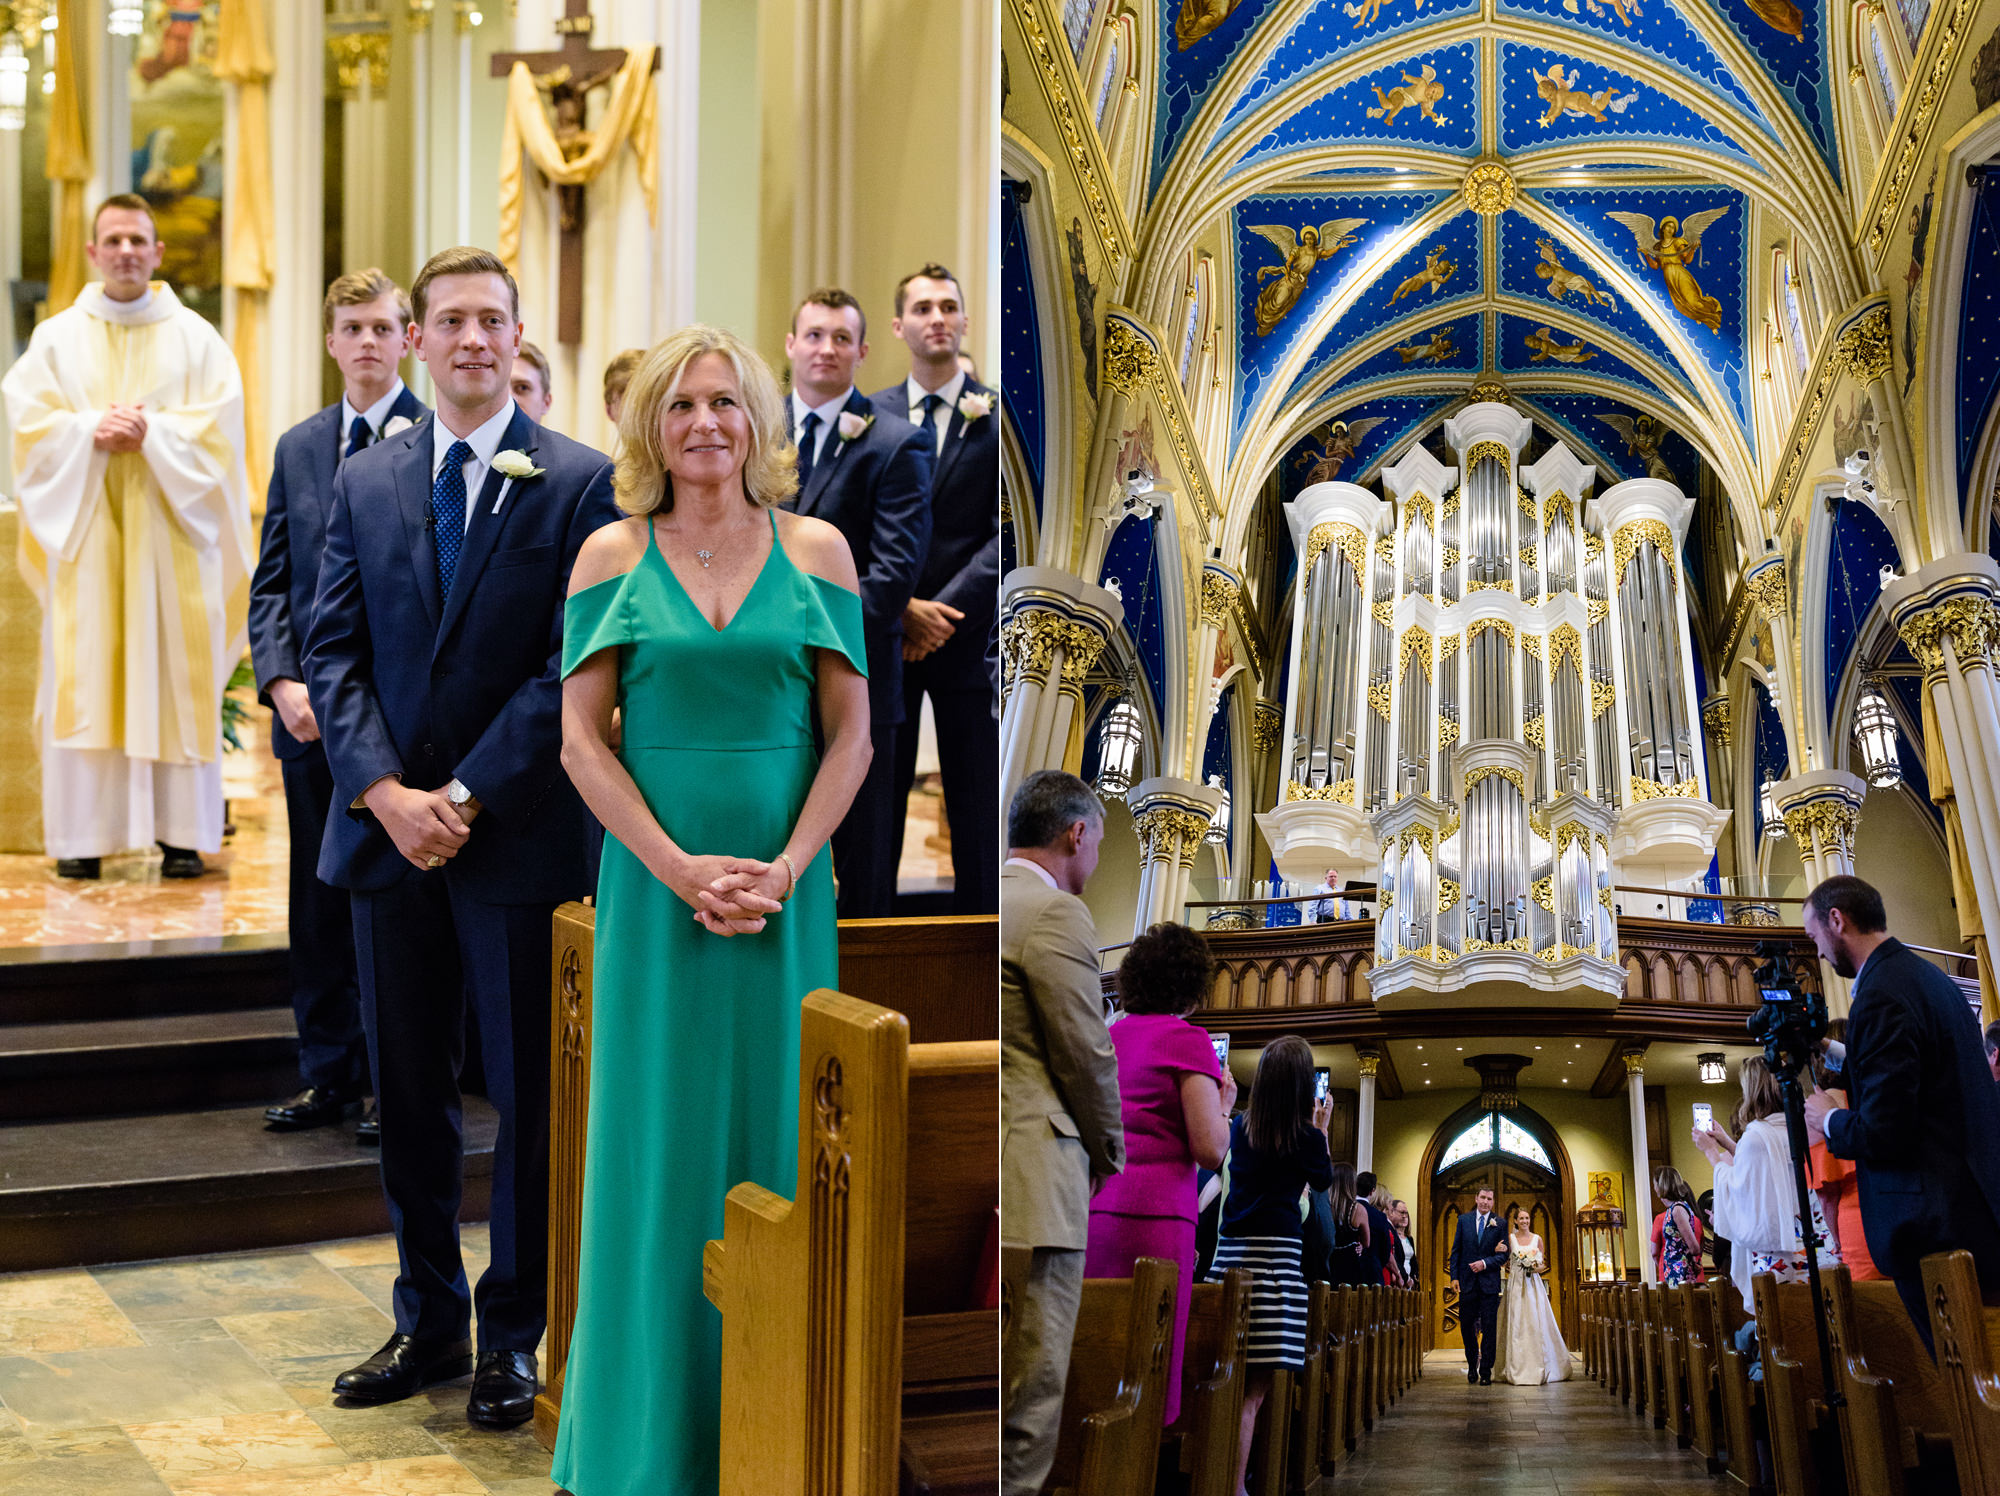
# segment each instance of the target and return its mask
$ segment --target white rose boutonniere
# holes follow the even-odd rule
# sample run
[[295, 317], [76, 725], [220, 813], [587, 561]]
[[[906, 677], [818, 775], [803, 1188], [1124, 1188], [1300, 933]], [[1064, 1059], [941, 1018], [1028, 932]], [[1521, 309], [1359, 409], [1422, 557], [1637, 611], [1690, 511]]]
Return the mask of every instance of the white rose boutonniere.
[[853, 412], [842, 412], [837, 419], [837, 431], [842, 441], [851, 443], [859, 438], [873, 423], [875, 418], [872, 413], [864, 417]]
[[414, 427], [416, 423], [410, 417], [398, 415], [390, 418], [383, 428], [382, 439], [388, 439]]
[[545, 470], [534, 465], [525, 452], [517, 450], [506, 450], [496, 453], [492, 463], [493, 468], [509, 479], [521, 480], [541, 476]]
[[989, 415], [991, 411], [991, 397], [977, 393], [966, 393], [961, 396], [956, 407], [966, 424], [969, 425]]

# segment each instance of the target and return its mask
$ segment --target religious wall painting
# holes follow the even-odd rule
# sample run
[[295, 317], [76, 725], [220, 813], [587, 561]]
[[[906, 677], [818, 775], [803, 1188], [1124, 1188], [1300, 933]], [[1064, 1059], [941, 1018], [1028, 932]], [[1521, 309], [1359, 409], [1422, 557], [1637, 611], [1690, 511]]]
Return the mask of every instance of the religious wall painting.
[[1581, 271], [1565, 263], [1566, 251], [1550, 238], [1537, 238], [1536, 245], [1542, 261], [1534, 267], [1534, 274], [1546, 283], [1547, 295], [1560, 302], [1573, 293], [1586, 303], [1609, 307], [1616, 305], [1616, 298], [1610, 291], [1601, 289]]
[[1662, 474], [1641, 452], [1632, 450], [1616, 433], [1625, 423], [1650, 425], [1658, 444], [1658, 461], [1672, 472], [1695, 474], [1700, 460], [1686, 440], [1659, 426], [1653, 416], [1600, 394], [1536, 389], [1525, 380], [1510, 378], [1510, 392], [1516, 404], [1545, 430], [1563, 440], [1580, 458], [1598, 467], [1600, 489], [1625, 479]]
[[[1580, 26], [1621, 46], [1636, 51], [1699, 85], [1699, 92], [1723, 94], [1746, 114], [1769, 128], [1753, 100], [1707, 40], [1686, 19], [1678, 6], [1665, 0], [1495, 0], [1499, 17], [1511, 14], [1538, 17], [1564, 27]], [[1520, 95], [1525, 68], [1518, 73], [1502, 68], [1508, 83], [1504, 91], [1510, 100]], [[1542, 54], [1533, 65], [1545, 71], [1548, 54]], [[1524, 102], [1539, 105], [1539, 95], [1529, 94]]]
[[1712, 0], [1715, 9], [1755, 56], [1763, 72], [1786, 98], [1797, 120], [1811, 138], [1837, 183], [1840, 169], [1824, 27], [1824, 0]]
[[1624, 1190], [1622, 1173], [1591, 1171], [1587, 1173], [1586, 1194], [1586, 1203], [1591, 1206], [1608, 1206], [1622, 1211], [1624, 1207]]
[[1448, 324], [1441, 328], [1433, 329], [1423, 341], [1397, 346], [1393, 350], [1404, 364], [1441, 364], [1459, 358], [1459, 350], [1453, 341], [1454, 328]]
[[131, 188], [149, 202], [165, 252], [158, 276], [172, 286], [180, 300], [219, 328], [222, 321], [222, 286], [225, 114], [224, 88], [213, 72], [216, 28], [211, 13], [196, 5], [154, 9], [137, 43], [128, 82], [131, 131]]
[[1446, 89], [1445, 100], [1472, 104], [1478, 93], [1460, 87], [1460, 79], [1439, 58], [1438, 52], [1418, 52], [1391, 68], [1377, 68], [1363, 76], [1368, 87], [1355, 89], [1352, 83], [1332, 81], [1333, 64], [1345, 55], [1371, 48], [1389, 35], [1419, 27], [1431, 28], [1448, 16], [1477, 14], [1482, 0], [1348, 0], [1339, 11], [1333, 3], [1299, 8], [1299, 18], [1228, 109], [1222, 128], [1226, 132], [1242, 117], [1279, 92], [1318, 72], [1330, 75], [1324, 86], [1307, 92], [1308, 103], [1336, 92], [1353, 94], [1369, 103], [1369, 89], [1379, 82], [1386, 93], [1398, 85], [1403, 68], [1421, 79], [1423, 63], [1429, 62]]
[[1903, 277], [1905, 290], [1903, 329], [1903, 353], [1905, 364], [1904, 399], [1909, 399], [1918, 363], [1918, 349], [1923, 330], [1924, 272], [1927, 259], [1929, 231], [1935, 194], [1937, 166], [1934, 162], [1921, 203], [1911, 202], [1907, 226], [1910, 250]]
[[1988, 37], [1975, 56], [1970, 78], [1976, 112], [1983, 112], [2000, 100], [2000, 28], [1996, 28]]
[[[1556, 301], [1568, 318], [1584, 320], [1648, 354], [1672, 370], [1679, 364], [1654, 326], [1623, 292], [1613, 290], [1600, 264], [1591, 264], [1586, 249], [1588, 237], [1568, 228], [1553, 229], [1511, 209], [1498, 217], [1500, 293], [1504, 298], [1532, 303], [1534, 310], [1522, 310], [1538, 322], [1550, 319], [1544, 309]], [[1545, 240], [1554, 246], [1557, 266], [1582, 274], [1598, 294], [1585, 298], [1575, 286], [1566, 284], [1560, 297], [1554, 291], [1563, 278], [1541, 246]]]
[[[1668, 364], [1679, 364], [1691, 354], [1724, 391], [1741, 430], [1749, 431], [1745, 350], [1748, 218], [1746, 198], [1734, 189], [1719, 186], [1607, 191], [1558, 190], [1536, 195], [1543, 206], [1569, 219], [1566, 238], [1585, 243], [1627, 268], [1655, 317], [1682, 348], [1665, 356]], [[1647, 319], [1627, 304], [1617, 309], [1577, 308], [1610, 323], [1638, 344], [1653, 350], [1662, 340], [1639, 333]]]
[[1243, 152], [1232, 173], [1277, 156], [1347, 143], [1390, 141], [1466, 156], [1476, 154], [1479, 144], [1478, 110], [1480, 67], [1476, 42], [1418, 52], [1301, 101], [1297, 109]]
[[1616, 432], [1623, 441], [1625, 452], [1644, 461], [1647, 476], [1680, 486], [1680, 481], [1674, 470], [1661, 454], [1661, 444], [1669, 433], [1667, 428], [1648, 414], [1629, 415], [1617, 412], [1599, 412], [1596, 419]]
[[[1291, 357], [1303, 332], [1336, 298], [1351, 302], [1356, 280], [1374, 274], [1373, 250], [1442, 200], [1442, 192], [1352, 193], [1264, 194], [1241, 201], [1234, 209], [1237, 323], [1235, 327], [1238, 431], [1277, 368]], [[1355, 302], [1319, 340], [1335, 354], [1394, 318], [1392, 313], [1368, 311]]]
[[1184, 51], [1207, 37], [1226, 21], [1237, 8], [1239, 0], [1182, 0], [1174, 25], [1174, 36], [1177, 50]]
[[1456, 263], [1450, 259], [1445, 244], [1439, 243], [1427, 248], [1424, 265], [1397, 284], [1388, 301], [1392, 305], [1419, 290], [1427, 290], [1434, 297], [1458, 269]]
[[1317, 429], [1307, 437], [1293, 456], [1292, 466], [1305, 472], [1304, 487], [1337, 480], [1342, 469], [1355, 454], [1357, 447], [1374, 428], [1382, 424], [1386, 418], [1378, 416], [1352, 421], [1336, 419]]
[[[1420, 433], [1431, 428], [1444, 414], [1462, 402], [1462, 388], [1436, 394], [1384, 396], [1343, 407], [1329, 407], [1338, 414], [1293, 445], [1283, 460], [1282, 470], [1292, 485], [1284, 494], [1288, 500], [1311, 483], [1328, 481], [1363, 482], [1378, 463], [1395, 460]], [[1308, 453], [1317, 454], [1311, 462], [1301, 465], [1296, 459]]]
[[1525, 310], [1505, 312], [1500, 319], [1497, 344], [1499, 372], [1510, 377], [1587, 366], [1593, 382], [1612, 381], [1657, 396], [1661, 388], [1661, 379], [1639, 366], [1626, 343], [1587, 335], [1583, 330]]
[[[1159, 39], [1152, 168], [1147, 191], [1156, 191], [1167, 167], [1212, 90], [1257, 24], [1272, 10], [1278, 0], [1155, 0], [1156, 32]], [[1185, 46], [1180, 41], [1183, 6], [1189, 6], [1192, 30]]]
[[1529, 363], [1536, 363], [1546, 361], [1572, 365], [1585, 363], [1596, 356], [1596, 350], [1590, 348], [1582, 338], [1574, 337], [1567, 341], [1553, 333], [1551, 327], [1545, 324], [1532, 330], [1523, 337], [1523, 344], [1529, 351]]
[[1365, 388], [1386, 381], [1407, 379], [1412, 373], [1450, 370], [1472, 375], [1482, 367], [1485, 343], [1483, 318], [1477, 311], [1469, 311], [1442, 322], [1428, 316], [1406, 319], [1375, 351], [1342, 368], [1336, 386], [1351, 399], [1362, 399]]
[[1267, 337], [1298, 302], [1316, 265], [1356, 243], [1356, 231], [1367, 224], [1368, 218], [1336, 218], [1317, 225], [1307, 223], [1295, 230], [1287, 224], [1250, 225], [1249, 232], [1266, 240], [1278, 253], [1280, 264], [1259, 266], [1254, 274], [1258, 284], [1272, 277], [1270, 285], [1263, 285], [1253, 306], [1257, 337]]
[[[1749, 154], [1714, 120], [1721, 110], [1697, 108], [1595, 58], [1580, 58], [1545, 48], [1503, 41], [1499, 49], [1500, 140], [1509, 156], [1583, 140], [1675, 143], [1726, 152], [1742, 160]], [[1712, 100], [1717, 90], [1704, 83], [1698, 91]]]
[[1096, 289], [1090, 278], [1080, 217], [1073, 216], [1065, 235], [1072, 288], [1077, 317], [1079, 345], [1084, 365], [1086, 388], [1094, 400], [1098, 393], [1098, 339], [1096, 305]]

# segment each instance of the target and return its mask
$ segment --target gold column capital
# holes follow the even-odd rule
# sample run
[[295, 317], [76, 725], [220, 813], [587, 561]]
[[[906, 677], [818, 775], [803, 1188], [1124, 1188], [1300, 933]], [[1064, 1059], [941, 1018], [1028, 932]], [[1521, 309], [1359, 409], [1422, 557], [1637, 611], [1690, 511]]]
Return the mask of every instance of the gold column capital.
[[1922, 607], [1915, 608], [1895, 618], [1895, 627], [1928, 676], [1935, 676], [1944, 670], [1943, 644], [1948, 639], [1955, 657], [1961, 661], [1986, 659], [2000, 642], [2000, 615], [1990, 594], [1959, 592]]
[[1635, 1077], [1643, 1077], [1644, 1071], [1644, 1052], [1625, 1052], [1621, 1057], [1628, 1079]]
[[1886, 303], [1876, 303], [1837, 335], [1832, 358], [1857, 381], [1864, 384], [1879, 380], [1889, 371], [1891, 360], [1891, 340], [1890, 321]]
[[1370, 1052], [1357, 1052], [1357, 1061], [1359, 1072], [1362, 1078], [1373, 1079], [1377, 1077], [1381, 1063], [1381, 1055]]
[[1173, 860], [1184, 870], [1191, 868], [1210, 825], [1210, 816], [1177, 801], [1150, 799], [1133, 815], [1133, 825], [1139, 839], [1144, 862]]
[[1268, 752], [1278, 745], [1282, 731], [1283, 719], [1283, 709], [1276, 702], [1260, 700], [1255, 703], [1252, 720], [1252, 736], [1254, 749], [1260, 753]]

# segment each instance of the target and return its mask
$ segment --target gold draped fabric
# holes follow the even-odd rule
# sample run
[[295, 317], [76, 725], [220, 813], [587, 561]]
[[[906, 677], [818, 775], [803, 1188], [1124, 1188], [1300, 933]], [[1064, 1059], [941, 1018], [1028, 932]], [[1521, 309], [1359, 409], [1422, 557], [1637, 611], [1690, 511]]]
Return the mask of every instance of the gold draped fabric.
[[276, 251], [267, 92], [274, 65], [267, 41], [261, 0], [220, 0], [215, 76], [236, 88], [235, 128], [229, 143], [228, 232], [224, 250], [223, 280], [232, 297], [232, 348], [242, 375], [244, 394], [245, 453], [254, 507], [261, 511], [269, 477], [265, 423], [265, 353], [268, 297], [275, 280]]
[[45, 175], [54, 187], [52, 253], [47, 308], [50, 315], [69, 307], [90, 276], [84, 246], [90, 236], [85, 196], [92, 169], [77, 51], [89, 13], [82, 0], [57, 0], [55, 83], [46, 153]]
[[1972, 941], [1977, 958], [1981, 995], [1982, 1022], [1990, 1023], [2000, 1018], [2000, 996], [1967, 855], [1961, 818], [1948, 759], [1937, 724], [1931, 686], [1927, 683], [1921, 691], [1925, 768], [1929, 778], [1931, 802], [1940, 808], [1944, 817], [1953, 894], [1961, 940]]
[[501, 151], [499, 255], [518, 273], [524, 191], [523, 150], [552, 185], [582, 185], [594, 180], [621, 145], [629, 145], [635, 155], [650, 222], [657, 223], [658, 171], [657, 101], [652, 81], [655, 50], [650, 44], [629, 48], [587, 150], [573, 160], [566, 160], [545, 112], [530, 68], [517, 61], [510, 73]]

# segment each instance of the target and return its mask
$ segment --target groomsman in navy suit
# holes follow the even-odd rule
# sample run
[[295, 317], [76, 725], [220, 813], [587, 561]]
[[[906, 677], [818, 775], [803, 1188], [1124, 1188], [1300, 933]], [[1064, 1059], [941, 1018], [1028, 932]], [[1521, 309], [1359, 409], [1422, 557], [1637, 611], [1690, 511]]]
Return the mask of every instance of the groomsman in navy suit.
[[997, 395], [961, 368], [958, 355], [969, 326], [961, 289], [948, 268], [928, 263], [897, 286], [894, 331], [911, 352], [908, 378], [871, 396], [876, 408], [904, 416], [930, 435], [936, 453], [931, 492], [932, 533], [929, 554], [903, 615], [902, 690], [906, 724], [898, 739], [893, 796], [896, 807], [894, 856], [900, 862], [908, 797], [916, 774], [918, 713], [924, 696], [931, 699], [954, 865], [953, 912], [962, 915], [998, 912], [998, 736], [985, 651], [997, 604], [999, 557]]
[[[501, 260], [484, 250], [456, 248], [432, 257], [413, 285], [416, 353], [429, 367], [439, 401], [435, 419], [353, 456], [338, 474], [305, 663], [341, 810], [329, 823], [319, 873], [351, 892], [363, 1018], [382, 1120], [382, 1177], [401, 1256], [394, 1296], [396, 1332], [378, 1354], [335, 1379], [334, 1392], [350, 1401], [381, 1404], [475, 1369], [468, 1329], [476, 1297], [479, 1346], [467, 1417], [482, 1426], [509, 1427], [531, 1416], [545, 1316], [551, 919], [555, 905], [593, 891], [588, 814], [560, 765], [560, 653], [566, 580], [583, 539], [617, 517], [604, 455], [535, 425], [514, 403], [508, 381], [521, 336], [517, 289]], [[480, 1037], [488, 1095], [500, 1117], [492, 1180], [490, 1265], [469, 1296], [457, 1236], [463, 1158], [459, 1069], [469, 1006]]]
[[[327, 348], [343, 376], [343, 398], [288, 430], [276, 445], [258, 565], [252, 579], [248, 620], [252, 661], [260, 700], [273, 710], [271, 741], [283, 775], [290, 842], [289, 934], [292, 1001], [300, 1042], [301, 1092], [264, 1112], [274, 1131], [302, 1130], [338, 1122], [368, 1089], [367, 1058], [359, 1011], [349, 897], [318, 878], [317, 865], [334, 786], [301, 664], [336, 473], [346, 459], [423, 421], [430, 411], [403, 382], [397, 367], [410, 348], [410, 297], [379, 268], [342, 275], [329, 288], [322, 311]], [[379, 1118], [372, 1104], [360, 1121], [357, 1140], [370, 1144], [379, 1138]]]
[[853, 296], [842, 289], [815, 290], [797, 309], [785, 343], [794, 387], [787, 404], [790, 433], [799, 450], [800, 493], [791, 507], [834, 524], [849, 541], [859, 573], [869, 680], [873, 757], [866, 779], [831, 842], [838, 885], [837, 913], [840, 919], [889, 916], [896, 885], [896, 849], [905, 806], [894, 787], [897, 739], [906, 715], [901, 686], [903, 616], [925, 562], [931, 539], [930, 485], [935, 449], [933, 438], [854, 389], [853, 372], [867, 351], [865, 314]]

